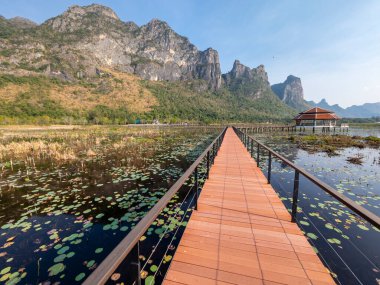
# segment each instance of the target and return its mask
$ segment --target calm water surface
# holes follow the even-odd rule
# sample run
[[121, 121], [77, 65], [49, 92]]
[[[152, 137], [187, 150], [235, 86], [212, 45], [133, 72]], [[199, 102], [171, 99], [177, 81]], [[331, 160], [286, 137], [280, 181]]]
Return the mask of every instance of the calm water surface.
[[[321, 190], [301, 175], [300, 182], [298, 223], [325, 263], [336, 276], [337, 282], [343, 284], [380, 284], [380, 230], [372, 226], [333, 198]], [[325, 153], [309, 153], [299, 148], [281, 135], [267, 134], [252, 134], [256, 138], [270, 146], [292, 161], [297, 165], [307, 170], [326, 183], [367, 209], [380, 216], [380, 150], [371, 148], [347, 148], [339, 150], [337, 156], [329, 156]], [[272, 168], [272, 184], [287, 207], [291, 209], [294, 170], [275, 159]], [[354, 135], [366, 136], [370, 135], [379, 137], [380, 131], [375, 129], [365, 130], [355, 129], [350, 132]], [[363, 165], [356, 165], [348, 162], [346, 158], [358, 155], [364, 156]], [[261, 163], [262, 171], [267, 171], [267, 159], [266, 154], [262, 152]]]
[[[65, 161], [56, 161], [50, 157], [45, 158], [35, 152], [27, 157], [11, 160], [5, 157], [0, 162], [0, 284], [70, 284], [81, 283], [98, 265], [165, 193], [187, 168], [221, 131], [214, 129], [157, 129], [135, 134], [119, 128], [115, 130], [105, 128], [81, 134], [80, 130], [74, 139], [71, 132], [67, 131], [61, 135], [35, 132], [4, 136], [1, 142], [4, 146], [12, 142], [30, 142], [41, 141], [63, 143], [70, 141], [64, 148], [70, 148], [70, 143], [83, 147], [83, 151], [75, 150], [74, 155], [79, 157]], [[170, 261], [170, 255], [158, 250], [161, 255], [148, 257], [152, 249], [152, 245], [165, 234], [169, 226], [172, 232], [177, 226], [186, 226], [178, 216], [189, 215], [183, 211], [183, 206], [177, 203], [184, 194], [180, 193], [172, 201], [162, 215], [148, 231], [141, 241], [142, 247], [141, 260], [144, 265], [145, 278], [152, 280], [163, 257], [164, 264]], [[173, 221], [167, 226], [165, 219], [171, 216]], [[120, 278], [115, 274], [114, 279]]]

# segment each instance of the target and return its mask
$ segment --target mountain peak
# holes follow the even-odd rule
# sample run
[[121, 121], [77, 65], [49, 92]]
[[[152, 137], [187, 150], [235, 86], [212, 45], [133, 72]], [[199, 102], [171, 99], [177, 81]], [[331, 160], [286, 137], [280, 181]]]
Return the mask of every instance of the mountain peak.
[[88, 33], [84, 33], [85, 35], [89, 35], [88, 31], [99, 32], [100, 29], [106, 31], [110, 30], [106, 26], [110, 23], [118, 25], [123, 24], [123, 23], [112, 9], [101, 5], [95, 4], [87, 6], [81, 6], [75, 5], [70, 7], [62, 14], [48, 20], [43, 24], [52, 28], [57, 31], [62, 32], [74, 32], [80, 30], [84, 30]]
[[236, 78], [244, 78], [250, 80], [256, 77], [260, 77], [263, 80], [268, 81], [267, 73], [266, 73], [264, 65], [260, 65], [256, 68], [251, 68], [243, 64], [238, 60], [236, 59], [234, 62], [232, 70], [228, 73], [231, 77]]
[[235, 78], [242, 77], [246, 75], [246, 73], [249, 73], [250, 69], [250, 68], [242, 64], [241, 64], [239, 60], [235, 60], [233, 66], [232, 70], [230, 71], [231, 75]]
[[236, 58], [233, 64], [233, 68], [234, 68], [239, 65], [241, 65], [240, 61], [237, 59]]
[[271, 86], [272, 90], [279, 98], [281, 100], [289, 106], [294, 108], [300, 111], [304, 111], [306, 109], [310, 107], [304, 100], [304, 96], [302, 84], [300, 78], [293, 75], [289, 75], [283, 83], [275, 84]]
[[[167, 35], [168, 35], [167, 31], [168, 32], [175, 35], [179, 36], [181, 35], [176, 34], [172, 28], [171, 28], [167, 22], [154, 18], [146, 24], [141, 27], [142, 29], [148, 32], [152, 33], [157, 36], [155, 37], [160, 37]], [[164, 35], [163, 34], [163, 33], [167, 33]]]
[[82, 6], [74, 5], [70, 7], [69, 8], [64, 14], [71, 14], [83, 16], [83, 15], [91, 13], [96, 14], [99, 16], [103, 16], [115, 19], [116, 20], [120, 20], [119, 18], [114, 11], [110, 8], [102, 5], [96, 4], [92, 4], [87, 6]]
[[34, 22], [26, 18], [21, 17], [17, 16], [18, 17], [10, 18], [9, 20], [12, 24], [20, 28], [29, 28], [37, 26], [38, 25]]
[[244, 95], [256, 98], [260, 98], [264, 93], [266, 91], [270, 90], [267, 74], [265, 70], [264, 65], [260, 65], [256, 68], [251, 68], [246, 66], [236, 59], [233, 64], [231, 71], [223, 75], [224, 83], [232, 90], [238, 89], [240, 85], [244, 85], [244, 89], [243, 94]]
[[162, 27], [169, 28], [171, 29], [169, 25], [165, 21], [155, 18], [154, 18], [146, 24], [149, 26], [158, 26]]
[[293, 75], [289, 75], [286, 80], [287, 82], [296, 81], [301, 81], [301, 79], [300, 78]]

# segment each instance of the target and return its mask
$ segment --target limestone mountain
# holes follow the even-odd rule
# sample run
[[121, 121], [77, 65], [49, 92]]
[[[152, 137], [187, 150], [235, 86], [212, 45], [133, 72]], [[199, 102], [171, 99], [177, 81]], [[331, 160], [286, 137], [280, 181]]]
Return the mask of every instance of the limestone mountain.
[[296, 111], [282, 103], [272, 92], [264, 66], [249, 69], [236, 60], [231, 71], [222, 76], [218, 52], [211, 48], [201, 51], [186, 38], [178, 34], [165, 22], [155, 19], [144, 25], [139, 26], [132, 22], [122, 21], [111, 8], [93, 4], [89, 6], [72, 6], [65, 12], [38, 25], [21, 18], [9, 19], [0, 16], [0, 97], [2, 101], [0, 108], [0, 122], [29, 123], [36, 121], [61, 123], [72, 122], [121, 123], [132, 122], [137, 118], [150, 121], [156, 119], [169, 122], [184, 121], [210, 122], [221, 121], [229, 122], [282, 120], [291, 118]]
[[165, 22], [155, 19], [140, 27], [132, 22], [122, 22], [110, 8], [94, 4], [86, 7], [73, 6], [61, 15], [48, 20], [41, 25], [37, 26], [30, 25], [29, 29], [21, 31], [19, 25], [12, 25], [13, 20], [0, 19], [0, 27], [12, 26], [12, 31], [8, 31], [8, 38], [0, 38], [0, 48], [7, 51], [8, 57], [1, 60], [7, 62], [6, 68], [10, 70], [20, 68], [31, 71], [42, 72], [70, 79], [91, 77], [98, 75], [100, 67], [104, 67], [135, 74], [147, 80], [166, 81], [190, 80], [199, 79], [204, 81], [210, 89], [218, 89], [221, 84], [221, 73], [218, 52], [210, 48], [204, 51], [200, 51], [186, 38], [175, 33]]
[[254, 98], [260, 98], [266, 93], [270, 92], [270, 85], [268, 79], [267, 73], [266, 73], [263, 65], [261, 65], [256, 68], [250, 68], [242, 64], [241, 64], [239, 60], [235, 60], [232, 70], [222, 76], [223, 82], [227, 88], [238, 95], [242, 95], [247, 96]]
[[279, 98], [282, 101], [289, 106], [294, 108], [300, 111], [304, 111], [305, 109], [310, 108], [310, 105], [305, 102], [302, 84], [301, 79], [293, 75], [289, 75], [286, 80], [282, 83], [272, 85], [271, 87], [273, 91]]

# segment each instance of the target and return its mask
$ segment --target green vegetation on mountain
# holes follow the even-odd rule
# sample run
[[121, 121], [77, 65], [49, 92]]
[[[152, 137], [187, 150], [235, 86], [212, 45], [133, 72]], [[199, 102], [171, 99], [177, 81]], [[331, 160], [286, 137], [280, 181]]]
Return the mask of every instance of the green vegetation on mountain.
[[290, 119], [292, 114], [292, 110], [283, 104], [270, 92], [269, 92], [262, 97], [257, 99], [245, 96], [239, 96], [230, 92], [225, 87], [215, 92], [208, 91], [204, 92], [197, 92], [187, 85], [179, 82], [175, 83], [170, 83], [166, 82], [160, 83], [144, 82], [144, 83], [149, 90], [158, 98], [159, 105], [154, 108], [150, 115], [161, 120], [174, 122], [187, 120], [190, 121], [197, 121], [205, 123], [218, 122], [253, 122], [282, 121]]
[[0, 75], [0, 95], [3, 100], [0, 106], [0, 124], [47, 124], [51, 123], [76, 124], [94, 123], [99, 124], [116, 124], [133, 123], [137, 120], [148, 122], [157, 119], [161, 122], [173, 123], [178, 122], [189, 122], [210, 123], [215, 122], [282, 121], [290, 119], [294, 111], [283, 104], [270, 92], [257, 99], [245, 96], [239, 96], [224, 88], [217, 91], [195, 91], [202, 82], [155, 82], [141, 79], [135, 76], [118, 72], [109, 72], [107, 77], [83, 81], [70, 82], [44, 76], [26, 76]]

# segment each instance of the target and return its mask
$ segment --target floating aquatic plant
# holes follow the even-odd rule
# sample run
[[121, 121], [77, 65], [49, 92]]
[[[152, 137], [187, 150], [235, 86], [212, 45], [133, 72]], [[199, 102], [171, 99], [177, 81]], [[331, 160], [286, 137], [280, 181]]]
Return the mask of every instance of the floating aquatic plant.
[[[1, 281], [19, 282], [21, 277], [25, 283], [46, 282], [81, 283], [120, 241], [160, 199], [174, 182], [220, 131], [216, 129], [142, 129], [131, 130], [123, 127], [112, 129], [99, 127], [90, 130], [86, 128], [72, 131], [55, 131], [17, 132], [0, 139], [0, 144], [6, 145], [12, 141], [19, 144], [31, 145], [23, 142], [42, 141], [41, 149], [34, 148], [33, 154], [27, 147], [21, 148], [19, 154], [3, 152], [0, 168], [4, 166], [1, 173], [0, 190], [2, 197], [0, 212], [0, 262], [11, 268], [7, 273], [0, 275]], [[141, 241], [151, 249], [150, 242], [154, 242], [166, 231], [174, 231], [176, 227], [186, 225], [173, 220], [168, 227], [165, 226], [168, 216], [162, 216], [163, 221], [159, 221], [149, 229]], [[33, 258], [20, 259], [17, 253], [22, 251], [24, 256], [33, 256]], [[48, 151], [48, 144], [53, 147]], [[181, 198], [177, 195], [174, 200]], [[17, 205], [12, 202], [18, 200]]]

